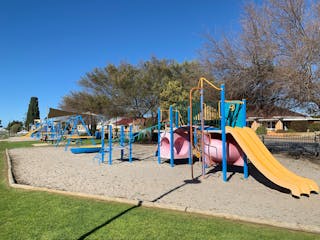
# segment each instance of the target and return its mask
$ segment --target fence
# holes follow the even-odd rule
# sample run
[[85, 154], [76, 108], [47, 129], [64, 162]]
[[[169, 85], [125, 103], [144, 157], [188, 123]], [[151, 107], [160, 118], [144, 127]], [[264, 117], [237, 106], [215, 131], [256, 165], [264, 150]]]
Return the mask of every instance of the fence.
[[289, 135], [274, 135], [268, 136], [270, 135], [265, 135], [259, 136], [268, 149], [273, 153], [286, 152], [295, 157], [298, 158], [302, 155], [310, 155], [314, 156], [319, 157], [320, 153], [320, 134], [312, 133], [313, 134]]

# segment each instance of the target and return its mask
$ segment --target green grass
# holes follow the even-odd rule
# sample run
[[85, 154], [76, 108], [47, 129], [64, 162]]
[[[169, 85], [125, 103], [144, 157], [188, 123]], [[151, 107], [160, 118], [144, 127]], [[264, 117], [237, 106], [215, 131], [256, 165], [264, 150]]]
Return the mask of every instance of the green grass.
[[0, 169], [1, 173], [0, 194], [0, 239], [80, 239], [319, 239], [319, 235], [292, 231], [264, 226], [226, 220], [217, 218], [157, 209], [152, 209], [124, 204], [98, 201], [43, 192], [29, 191], [9, 188], [7, 184], [4, 152], [5, 148], [32, 146], [30, 142], [22, 143], [14, 143], [0, 142]]

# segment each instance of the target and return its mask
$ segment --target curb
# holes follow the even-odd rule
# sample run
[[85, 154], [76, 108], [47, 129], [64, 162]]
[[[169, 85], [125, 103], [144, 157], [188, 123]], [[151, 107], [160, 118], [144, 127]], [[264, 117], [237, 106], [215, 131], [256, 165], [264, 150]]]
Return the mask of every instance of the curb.
[[35, 191], [41, 191], [51, 193], [83, 198], [90, 199], [105, 201], [110, 202], [115, 202], [145, 207], [150, 208], [154, 208], [170, 210], [188, 213], [192, 214], [196, 214], [209, 216], [231, 220], [244, 222], [248, 223], [264, 225], [291, 230], [297, 231], [301, 231], [313, 233], [320, 234], [320, 226], [304, 225], [291, 223], [279, 222], [267, 219], [263, 219], [247, 217], [237, 215], [215, 212], [216, 211], [203, 210], [187, 207], [179, 206], [168, 204], [159, 203], [147, 201], [133, 200], [124, 198], [120, 198], [89, 194], [78, 192], [72, 192], [53, 189], [42, 187], [38, 187], [27, 185], [20, 184], [16, 183], [13, 177], [12, 170], [11, 159], [7, 148], [5, 151], [7, 160], [8, 172], [8, 178], [9, 186], [13, 188], [20, 189]]

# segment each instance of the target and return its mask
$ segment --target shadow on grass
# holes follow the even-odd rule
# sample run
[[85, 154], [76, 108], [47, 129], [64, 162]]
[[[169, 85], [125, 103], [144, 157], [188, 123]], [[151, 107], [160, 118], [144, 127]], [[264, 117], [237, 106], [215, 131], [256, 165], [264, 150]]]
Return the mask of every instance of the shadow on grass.
[[138, 204], [131, 207], [122, 212], [115, 216], [111, 218], [105, 222], [96, 227], [90, 231], [84, 234], [77, 239], [79, 240], [83, 240], [85, 239], [92, 234], [102, 228], [106, 226], [117, 219], [121, 217], [132, 210], [141, 206], [142, 202], [140, 200]]
[[[129, 208], [115, 216], [86, 233], [79, 237], [78, 240], [83, 240], [85, 239], [92, 234], [102, 228], [106, 226], [117, 219], [121, 217], [132, 210], [140, 207], [141, 206], [143, 201], [140, 200], [138, 204]], [[166, 196], [180, 188], [188, 184], [197, 184], [202, 182], [198, 178], [202, 175], [190, 180], [184, 180], [184, 183], [172, 189], [158, 197], [151, 201], [152, 202], [156, 202]]]
[[[277, 185], [273, 183], [268, 179], [261, 174], [252, 164], [249, 164], [250, 175], [254, 178], [259, 182], [270, 188], [277, 190], [281, 192], [288, 193], [288, 190]], [[86, 238], [95, 232], [111, 223], [112, 222], [121, 217], [132, 210], [138, 208], [142, 205], [142, 201], [138, 201], [140, 202], [136, 205], [129, 208], [115, 216], [86, 233], [79, 237], [78, 240], [82, 240]], [[189, 184], [198, 184], [202, 182], [200, 180], [201, 174], [193, 179], [186, 180], [185, 179], [183, 184], [179, 185], [164, 193], [150, 202], [154, 203], [175, 191]], [[241, 173], [243, 172], [242, 167], [232, 166], [228, 166], [228, 173], [232, 173], [228, 176], [228, 181], [237, 173]], [[210, 170], [209, 173], [215, 173], [221, 171], [221, 167], [222, 166], [218, 165], [217, 166]]]
[[184, 183], [174, 188], [163, 194], [151, 201], [152, 202], [156, 202], [164, 197], [177, 190], [187, 185], [188, 184], [198, 184], [202, 182], [199, 179], [199, 178], [201, 175], [197, 176], [196, 178], [188, 180], [184, 180]]

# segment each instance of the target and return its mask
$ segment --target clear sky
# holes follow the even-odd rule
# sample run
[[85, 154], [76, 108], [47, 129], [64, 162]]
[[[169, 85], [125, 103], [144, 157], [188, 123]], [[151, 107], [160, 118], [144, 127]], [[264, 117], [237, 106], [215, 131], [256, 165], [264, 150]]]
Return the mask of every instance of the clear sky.
[[31, 96], [38, 97], [41, 117], [46, 117], [48, 107], [57, 107], [62, 98], [70, 92], [79, 89], [77, 82], [86, 72], [90, 72], [96, 67], [102, 67], [109, 63], [118, 64], [122, 61], [135, 64], [148, 59], [152, 56], [159, 58], [174, 59], [180, 62], [199, 58], [197, 52], [201, 47], [204, 41], [203, 34], [209, 31], [217, 37], [224, 33], [238, 30], [241, 11], [241, 1], [235, 0], [110, 0], [0, 0], [0, 87], [0, 119], [6, 128], [9, 121], [17, 120], [24, 121]]

